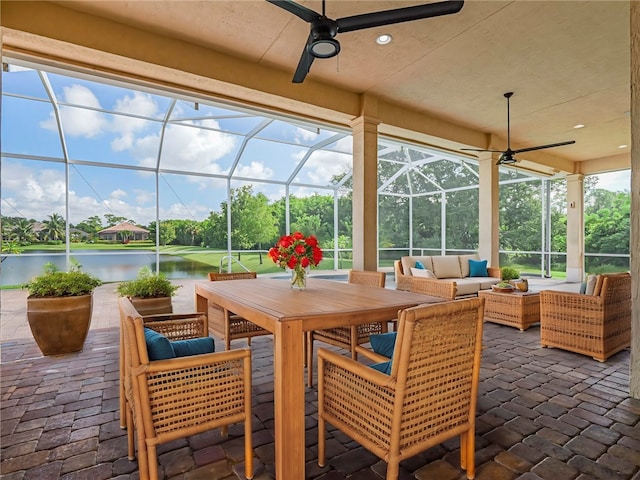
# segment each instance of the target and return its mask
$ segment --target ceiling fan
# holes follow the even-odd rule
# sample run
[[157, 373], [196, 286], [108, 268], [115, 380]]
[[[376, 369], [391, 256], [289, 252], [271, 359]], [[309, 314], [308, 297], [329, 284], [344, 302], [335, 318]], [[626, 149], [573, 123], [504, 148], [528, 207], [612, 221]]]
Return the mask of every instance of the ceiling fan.
[[325, 0], [322, 0], [322, 15], [291, 0], [266, 0], [269, 2], [297, 16], [310, 24], [310, 33], [306, 42], [293, 79], [293, 83], [302, 83], [310, 69], [315, 58], [330, 58], [336, 56], [340, 50], [340, 43], [334, 38], [338, 33], [342, 33], [426, 18], [456, 13], [461, 10], [465, 1], [446, 1], [356, 15], [335, 20], [325, 17]]
[[497, 165], [510, 164], [516, 163], [515, 154], [525, 152], [550, 148], [576, 143], [573, 140], [551, 144], [512, 150], [510, 144], [510, 99], [513, 95], [513, 92], [507, 92], [503, 94], [507, 101], [507, 149], [503, 151], [499, 150], [480, 149], [462, 148], [461, 150], [481, 152], [488, 152], [501, 153]]

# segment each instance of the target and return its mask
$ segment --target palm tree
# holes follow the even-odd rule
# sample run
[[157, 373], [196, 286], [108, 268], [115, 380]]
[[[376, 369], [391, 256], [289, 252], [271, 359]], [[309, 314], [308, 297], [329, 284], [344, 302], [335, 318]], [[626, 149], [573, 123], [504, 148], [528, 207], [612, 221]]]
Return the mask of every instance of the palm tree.
[[22, 218], [17, 220], [10, 233], [12, 240], [20, 244], [30, 244], [34, 238], [33, 225], [30, 221], [25, 218]]
[[52, 213], [54, 214], [49, 215], [49, 220], [44, 221], [45, 227], [43, 232], [46, 240], [63, 240], [65, 236], [65, 228], [66, 222], [64, 218], [56, 213]]

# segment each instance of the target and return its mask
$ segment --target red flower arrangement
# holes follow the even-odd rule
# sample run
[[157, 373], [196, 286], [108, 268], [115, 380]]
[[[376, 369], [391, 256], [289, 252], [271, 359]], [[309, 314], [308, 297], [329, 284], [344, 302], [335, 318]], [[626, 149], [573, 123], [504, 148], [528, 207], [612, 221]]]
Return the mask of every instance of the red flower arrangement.
[[293, 271], [292, 280], [292, 287], [303, 289], [306, 283], [306, 269], [309, 267], [316, 267], [323, 258], [323, 254], [316, 237], [312, 235], [306, 237], [300, 232], [294, 232], [293, 234], [282, 236], [274, 247], [269, 250], [268, 255], [280, 268], [288, 268]]

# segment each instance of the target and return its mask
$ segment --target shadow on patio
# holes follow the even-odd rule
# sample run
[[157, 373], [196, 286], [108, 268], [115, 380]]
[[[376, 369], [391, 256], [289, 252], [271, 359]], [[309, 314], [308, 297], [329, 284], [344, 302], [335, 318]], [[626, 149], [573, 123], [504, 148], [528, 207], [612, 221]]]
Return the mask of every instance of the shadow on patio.
[[[621, 351], [604, 363], [566, 351], [539, 348], [539, 327], [535, 325], [524, 332], [488, 322], [485, 326], [480, 391], [477, 416], [476, 478], [480, 480], [586, 479], [640, 479], [640, 401], [628, 398], [630, 350]], [[42, 357], [31, 337], [9, 339], [4, 331], [2, 347], [2, 405], [1, 416], [2, 446], [1, 479], [137, 479], [137, 464], [127, 459], [126, 433], [118, 427], [118, 328], [92, 328], [83, 352], [57, 357]], [[225, 440], [216, 430], [159, 447], [160, 470], [166, 479], [243, 479], [242, 427], [238, 425]], [[387, 465], [333, 429], [327, 440], [328, 465], [321, 469], [317, 465], [316, 389], [307, 389], [307, 479], [346, 479], [361, 480], [382, 478]], [[256, 479], [273, 479], [273, 362], [271, 337], [258, 337], [252, 341], [254, 406], [253, 419]], [[467, 478], [459, 468], [458, 440], [446, 442], [401, 464], [401, 479], [457, 480]], [[99, 301], [94, 316], [110, 315], [117, 322], [117, 307], [110, 295], [113, 285], [104, 287], [104, 306]], [[188, 310], [193, 299], [191, 281], [185, 282], [175, 310]], [[223, 344], [216, 339], [216, 350], [223, 350]], [[245, 341], [235, 341], [234, 346], [245, 346]], [[10, 308], [3, 302], [3, 313]]]

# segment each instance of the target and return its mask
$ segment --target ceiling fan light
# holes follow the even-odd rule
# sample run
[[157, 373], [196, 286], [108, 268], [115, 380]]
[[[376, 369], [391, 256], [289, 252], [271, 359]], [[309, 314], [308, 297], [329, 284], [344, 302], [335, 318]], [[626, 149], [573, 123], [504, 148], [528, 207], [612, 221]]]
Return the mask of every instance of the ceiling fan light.
[[502, 153], [499, 158], [498, 165], [512, 164], [516, 163], [516, 160], [512, 154], [508, 153]]
[[330, 58], [337, 55], [340, 50], [340, 46], [339, 42], [330, 36], [325, 38], [321, 36], [312, 41], [309, 45], [309, 53], [313, 56], [317, 58]]

